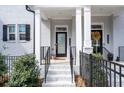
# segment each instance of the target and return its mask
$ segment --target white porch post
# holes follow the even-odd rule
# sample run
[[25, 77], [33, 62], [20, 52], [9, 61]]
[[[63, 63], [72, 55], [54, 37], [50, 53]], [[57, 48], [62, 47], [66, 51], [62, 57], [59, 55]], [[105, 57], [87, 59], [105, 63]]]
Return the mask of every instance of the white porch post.
[[83, 41], [84, 39], [83, 44], [83, 51], [84, 53], [88, 53], [88, 54], [92, 53], [92, 48], [93, 50], [91, 42], [91, 7], [89, 6], [84, 6], [83, 10], [84, 8], [84, 37]]
[[83, 50], [82, 49], [82, 9], [83, 8], [79, 7], [77, 8], [76, 9], [76, 62], [77, 70], [77, 74], [79, 74], [79, 67], [78, 67], [80, 62], [78, 61], [80, 61], [79, 56], [79, 51]]
[[36, 9], [38, 10], [35, 10], [35, 51], [36, 59], [40, 64], [40, 41], [41, 39], [40, 37], [41, 33], [40, 35], [41, 29], [41, 21], [40, 10]]

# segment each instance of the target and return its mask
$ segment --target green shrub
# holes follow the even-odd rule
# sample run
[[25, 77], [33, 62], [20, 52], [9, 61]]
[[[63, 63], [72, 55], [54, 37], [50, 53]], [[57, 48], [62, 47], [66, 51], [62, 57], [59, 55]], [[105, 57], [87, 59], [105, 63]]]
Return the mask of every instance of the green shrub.
[[99, 53], [93, 53], [92, 56], [93, 57], [97, 60], [99, 60], [103, 59], [103, 56]]
[[9, 84], [9, 86], [16, 87], [28, 87], [37, 86], [38, 80], [39, 70], [35, 60], [35, 56], [33, 55], [27, 55], [23, 56], [18, 59], [16, 60], [18, 61], [13, 62], [13, 66], [12, 73]]
[[[94, 59], [91, 59], [95, 61], [93, 61], [92, 70], [92, 80], [93, 86], [97, 86], [102, 87], [107, 85], [108, 83], [108, 78], [106, 78], [106, 74], [103, 69], [103, 68], [100, 67], [104, 64], [101, 62], [100, 62], [103, 58], [101, 54], [99, 53], [96, 54], [92, 54], [92, 58]], [[97, 82], [96, 83], [96, 81], [97, 81]]]
[[6, 66], [4, 59], [4, 55], [3, 57], [1, 53], [0, 56], [0, 76], [3, 76], [3, 74], [7, 73], [7, 64]]

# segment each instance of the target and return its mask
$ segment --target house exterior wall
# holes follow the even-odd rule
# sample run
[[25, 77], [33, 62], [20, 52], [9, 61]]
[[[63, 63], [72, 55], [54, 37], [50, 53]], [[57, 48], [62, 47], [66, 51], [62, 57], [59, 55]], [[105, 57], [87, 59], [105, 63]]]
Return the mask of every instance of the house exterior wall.
[[113, 39], [114, 43], [113, 41], [114, 51], [114, 59], [116, 59], [116, 58], [119, 54], [118, 55], [118, 50], [119, 46], [124, 46], [124, 11], [122, 12], [116, 16], [113, 16]]
[[[29, 53], [33, 53], [33, 14], [29, 12], [26, 10], [24, 5], [9, 5], [5, 6], [0, 6], [0, 52], [1, 52], [6, 55], [12, 55], [16, 56], [23, 55]], [[16, 28], [17, 28], [17, 24], [30, 24], [30, 41], [21, 42], [18, 40], [17, 40], [13, 42], [8, 42], [10, 41], [5, 42], [4, 43], [2, 39], [3, 37], [3, 24], [16, 24]], [[3, 46], [7, 48], [5, 50], [3, 47]], [[17, 32], [17, 29], [16, 30]]]
[[[33, 52], [33, 14], [29, 12], [26, 10], [24, 5], [15, 5], [17, 6], [10, 5], [6, 5], [8, 6], [0, 6], [0, 52], [1, 52], [6, 55], [16, 55], [14, 56], [22, 55]], [[91, 19], [92, 24], [95, 23], [103, 23], [104, 27], [103, 30], [103, 46], [107, 48], [110, 52], [114, 53], [114, 58], [115, 60], [118, 55], [118, 47], [120, 46], [124, 46], [123, 40], [123, 36], [124, 30], [123, 32], [124, 26], [124, 12], [121, 12], [119, 16], [92, 16]], [[67, 50], [68, 58], [69, 56], [69, 38], [71, 38], [71, 42], [72, 46], [75, 46], [76, 44], [76, 40], [75, 23], [75, 16], [72, 16], [72, 19], [67, 19], [57, 20], [53, 19], [47, 20], [41, 20], [41, 46], [51, 46], [51, 49], [54, 48], [54, 51], [50, 52], [54, 55], [56, 54], [55, 51], [55, 25], [67, 25], [68, 27], [68, 36], [67, 40], [68, 40], [67, 46], [68, 44]], [[18, 40], [17, 40], [13, 42], [6, 41], [8, 42], [3, 42], [2, 37], [3, 39], [3, 24], [16, 24], [16, 29], [18, 24], [30, 24], [31, 29], [30, 34], [31, 32], [30, 38], [31, 36], [31, 40], [29, 41], [21, 42]], [[110, 42], [111, 43], [107, 44], [107, 37], [108, 33], [110, 36]], [[84, 31], [83, 30], [83, 16], [82, 19], [82, 36]], [[2, 48], [5, 47], [6, 47], [6, 49]], [[82, 40], [83, 42], [83, 37]], [[118, 37], [120, 38], [117, 38]]]
[[48, 20], [41, 20], [41, 46], [50, 46], [51, 39], [50, 41], [51, 38], [50, 37], [51, 32], [50, 29], [50, 21]]

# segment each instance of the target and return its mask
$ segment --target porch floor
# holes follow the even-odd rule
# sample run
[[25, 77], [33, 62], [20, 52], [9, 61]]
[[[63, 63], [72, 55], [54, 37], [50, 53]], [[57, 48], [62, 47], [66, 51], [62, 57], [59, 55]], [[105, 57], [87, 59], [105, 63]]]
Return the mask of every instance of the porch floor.
[[51, 58], [50, 63], [54, 64], [58, 64], [67, 63], [71, 62], [67, 59], [52, 59]]

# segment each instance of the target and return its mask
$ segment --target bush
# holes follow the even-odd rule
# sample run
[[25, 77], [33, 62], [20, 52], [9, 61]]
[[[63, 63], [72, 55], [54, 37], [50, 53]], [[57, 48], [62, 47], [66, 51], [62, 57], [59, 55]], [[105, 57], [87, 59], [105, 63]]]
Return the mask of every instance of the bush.
[[1, 76], [6, 73], [7, 73], [7, 64], [6, 66], [4, 59], [4, 55], [3, 57], [0, 53], [0, 76]]
[[38, 82], [38, 80], [39, 70], [35, 60], [35, 56], [33, 55], [27, 55], [23, 56], [18, 59], [16, 60], [18, 61], [13, 62], [13, 65], [12, 74], [9, 82], [9, 86], [14, 87], [24, 87], [22, 86], [26, 87], [30, 87], [37, 86]]
[[99, 53], [93, 53], [92, 56], [93, 57], [97, 60], [99, 60], [103, 59], [103, 56]]
[[3, 55], [0, 54], [0, 86], [3, 86], [5, 82], [6, 81], [4, 77], [7, 72], [7, 65], [5, 63], [4, 59], [5, 59]]
[[101, 54], [97, 53], [99, 54], [92, 54], [92, 58], [94, 59], [91, 59], [95, 61], [93, 61], [92, 70], [92, 82], [93, 86], [97, 86], [102, 87], [107, 85], [108, 83], [108, 78], [106, 78], [106, 74], [108, 73], [105, 73], [103, 68], [101, 68], [102, 64], [102, 63], [99, 62], [103, 59], [103, 58]]

